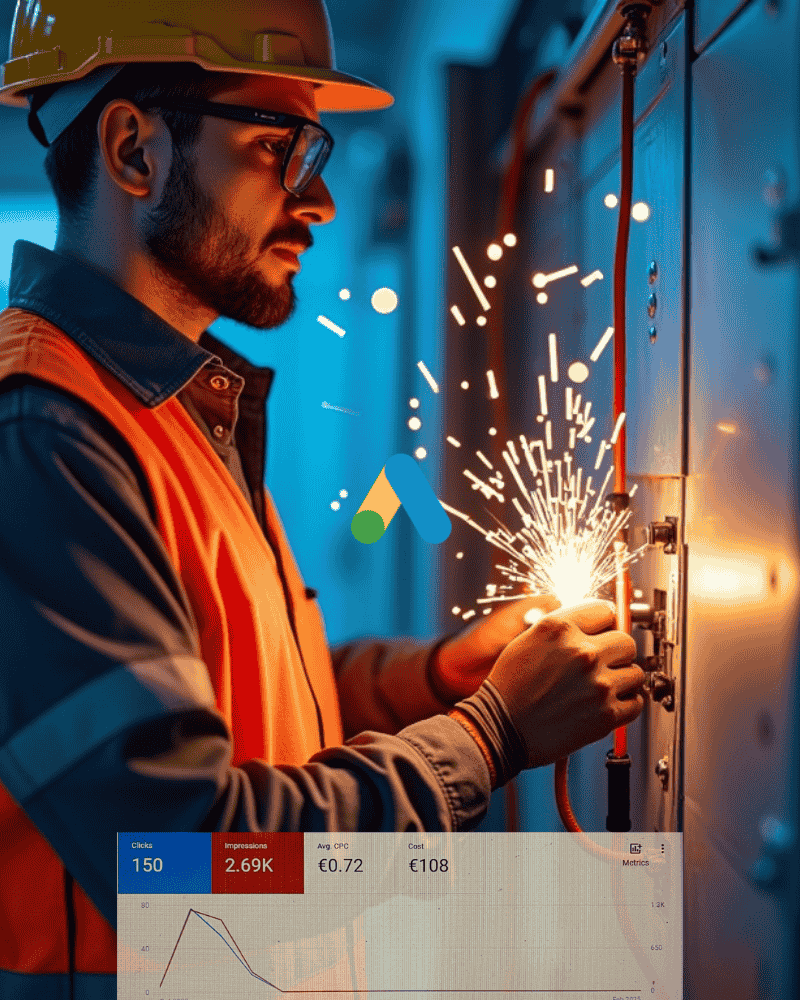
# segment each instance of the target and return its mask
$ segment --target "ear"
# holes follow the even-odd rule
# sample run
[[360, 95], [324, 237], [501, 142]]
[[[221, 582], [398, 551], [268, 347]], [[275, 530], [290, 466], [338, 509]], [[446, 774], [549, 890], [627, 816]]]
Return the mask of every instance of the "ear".
[[116, 99], [108, 103], [98, 118], [97, 135], [101, 158], [107, 174], [120, 189], [135, 197], [147, 197], [153, 193], [154, 184], [161, 173], [167, 171], [170, 163], [166, 160], [165, 132], [171, 158], [171, 140], [168, 130], [157, 114], [147, 114], [125, 99]]

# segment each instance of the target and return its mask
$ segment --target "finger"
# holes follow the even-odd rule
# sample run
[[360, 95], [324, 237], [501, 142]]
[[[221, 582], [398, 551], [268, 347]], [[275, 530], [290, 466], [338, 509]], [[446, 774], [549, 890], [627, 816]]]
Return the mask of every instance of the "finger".
[[550, 612], [547, 617], [557, 617], [575, 624], [586, 634], [596, 634], [607, 630], [616, 624], [616, 610], [614, 605], [607, 601], [590, 599]]
[[617, 696], [619, 699], [628, 698], [641, 693], [646, 680], [646, 673], [637, 664], [632, 664], [630, 667], [616, 668], [613, 675], [617, 691]]
[[625, 632], [613, 631], [605, 634], [597, 640], [603, 649], [602, 658], [606, 665], [612, 667], [629, 665], [636, 658], [638, 651], [635, 640]]

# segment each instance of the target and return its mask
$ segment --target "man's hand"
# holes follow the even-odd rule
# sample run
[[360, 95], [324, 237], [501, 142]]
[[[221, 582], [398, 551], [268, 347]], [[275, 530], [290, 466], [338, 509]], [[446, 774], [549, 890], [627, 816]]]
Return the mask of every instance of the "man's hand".
[[[562, 607], [560, 602], [554, 595], [540, 595], [504, 603], [490, 615], [479, 619], [440, 648], [431, 669], [435, 686], [450, 701], [460, 700], [474, 693], [486, 677], [500, 654], [508, 644], [528, 628], [531, 623], [523, 619], [529, 611], [538, 611], [542, 615]], [[531, 616], [535, 623], [541, 615]]]

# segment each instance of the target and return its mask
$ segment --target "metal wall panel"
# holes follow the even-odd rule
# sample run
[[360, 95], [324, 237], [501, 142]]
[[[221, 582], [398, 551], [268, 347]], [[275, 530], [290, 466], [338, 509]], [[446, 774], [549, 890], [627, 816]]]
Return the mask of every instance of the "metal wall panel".
[[[645, 204], [651, 213], [647, 221], [632, 220], [629, 239], [626, 296], [627, 412], [627, 461], [630, 474], [677, 477], [681, 472], [682, 420], [681, 383], [684, 288], [682, 268], [682, 233], [684, 193], [685, 75], [684, 17], [653, 50], [637, 81], [637, 108], [652, 107], [639, 122], [635, 135], [633, 190], [634, 207]], [[656, 263], [656, 275], [649, 274], [651, 263]]]
[[[750, 0], [695, 0], [695, 51], [699, 52], [708, 44], [714, 34], [720, 31], [728, 20], [739, 10], [746, 6]], [[778, 7], [777, 1], [766, 0], [767, 5]], [[765, 6], [765, 0], [758, 0], [760, 6]]]
[[797, 2], [792, 2], [773, 17], [761, 3], [748, 8], [693, 65], [690, 440], [686, 524], [689, 552], [685, 754], [686, 916], [697, 958], [689, 967], [689, 996], [789, 996], [789, 975], [797, 957], [780, 883], [767, 905], [747, 873], [762, 852], [770, 826], [765, 817], [795, 822], [792, 782], [799, 612], [797, 514], [797, 275], [795, 266], [755, 267], [752, 256], [753, 245], [769, 243], [783, 176], [786, 201], [795, 202], [798, 189], [797, 134], [798, 109]]

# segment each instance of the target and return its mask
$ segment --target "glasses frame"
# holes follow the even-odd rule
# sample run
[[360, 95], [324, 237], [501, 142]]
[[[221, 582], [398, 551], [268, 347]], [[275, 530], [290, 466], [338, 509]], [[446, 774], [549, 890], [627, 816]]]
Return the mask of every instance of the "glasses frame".
[[[317, 176], [321, 175], [334, 146], [334, 140], [330, 133], [316, 121], [305, 117], [246, 106], [232, 105], [206, 101], [202, 102], [184, 101], [155, 101], [143, 103], [142, 109], [159, 107], [169, 110], [176, 110], [249, 124], [273, 126], [281, 128], [294, 128], [294, 132], [283, 158], [280, 180], [282, 188], [288, 193], [298, 196], [304, 192]], [[305, 126], [310, 126], [317, 132], [323, 135], [327, 144], [317, 167], [308, 179], [299, 190], [293, 190], [287, 187], [285, 180], [290, 161]]]

